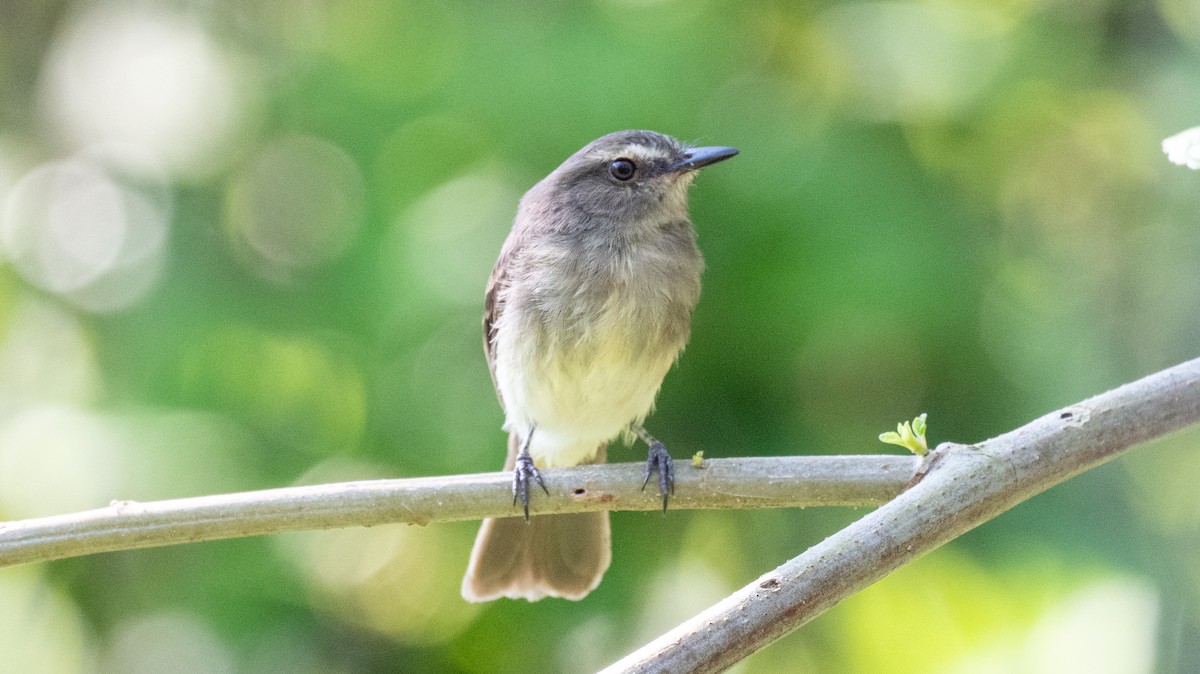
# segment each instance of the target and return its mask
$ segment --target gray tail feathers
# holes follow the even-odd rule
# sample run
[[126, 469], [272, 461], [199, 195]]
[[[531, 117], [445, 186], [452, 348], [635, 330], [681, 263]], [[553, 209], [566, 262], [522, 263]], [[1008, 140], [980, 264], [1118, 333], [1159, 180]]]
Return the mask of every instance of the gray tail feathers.
[[462, 587], [462, 596], [469, 601], [480, 602], [504, 597], [534, 601], [548, 596], [580, 600], [597, 586], [611, 559], [609, 516], [606, 511], [532, 517], [528, 523], [522, 517], [485, 520], [476, 539]]
[[[559, 515], [534, 516], [527, 523], [522, 517], [485, 519], [477, 536], [462, 586], [462, 597], [471, 602], [489, 601], [502, 597], [535, 601], [545, 597], [557, 597], [580, 600], [598, 585], [611, 560], [611, 538], [608, 512], [590, 512]], [[515, 444], [510, 441], [509, 469], [514, 464]], [[605, 461], [605, 446], [600, 446], [595, 462]]]

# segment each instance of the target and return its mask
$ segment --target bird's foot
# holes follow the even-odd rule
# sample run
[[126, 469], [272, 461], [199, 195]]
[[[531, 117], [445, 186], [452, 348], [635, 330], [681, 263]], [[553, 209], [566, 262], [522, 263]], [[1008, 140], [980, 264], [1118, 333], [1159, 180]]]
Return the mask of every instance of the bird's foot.
[[669, 496], [674, 493], [674, 472], [673, 461], [662, 442], [654, 440], [649, 443], [649, 452], [642, 490], [644, 491], [653, 473], [657, 472], [660, 490], [663, 502], [663, 511], [666, 512]]
[[547, 495], [549, 494], [542, 477], [530, 455], [526, 453], [520, 453], [516, 459], [516, 464], [513, 471], [513, 505], [515, 506], [519, 499], [523, 506], [525, 519], [528, 523], [530, 518], [529, 511], [529, 488], [531, 480], [535, 480]]

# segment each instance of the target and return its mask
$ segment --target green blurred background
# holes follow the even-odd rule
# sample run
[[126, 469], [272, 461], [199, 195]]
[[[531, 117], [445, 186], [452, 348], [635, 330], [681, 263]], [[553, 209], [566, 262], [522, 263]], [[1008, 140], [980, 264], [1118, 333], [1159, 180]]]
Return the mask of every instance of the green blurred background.
[[[981, 0], [910, 2], [607, 0], [580, 3], [273, 0], [164, 2], [4, 0], [0, 19], [0, 518], [17, 519], [99, 507], [116, 498], [146, 500], [348, 479], [466, 473], [500, 469], [506, 440], [479, 343], [483, 286], [523, 191], [590, 139], [621, 128], [652, 128], [697, 143], [739, 146], [743, 154], [698, 179], [691, 205], [709, 267], [689, 349], [666, 381], [650, 427], [679, 457], [891, 452], [875, 436], [925, 411], [932, 441], [977, 441], [1200, 352], [1200, 174], [1167, 163], [1159, 140], [1200, 122], [1200, 4], [1192, 0]], [[582, 602], [464, 604], [457, 591], [476, 525], [386, 527], [231, 541], [106, 555], [0, 570], [0, 654], [11, 672], [586, 672], [607, 664], [860, 516], [861, 509], [614, 515], [614, 564], [599, 589]], [[1041, 495], [883, 581], [741, 665], [739, 672], [1200, 672], [1200, 433], [1162, 441]], [[643, 460], [642, 447], [609, 450], [613, 461]]]

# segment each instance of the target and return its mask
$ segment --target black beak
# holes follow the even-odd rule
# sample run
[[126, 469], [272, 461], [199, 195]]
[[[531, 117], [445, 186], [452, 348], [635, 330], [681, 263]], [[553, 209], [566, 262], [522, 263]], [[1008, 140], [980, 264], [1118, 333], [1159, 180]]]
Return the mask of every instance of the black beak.
[[739, 149], [728, 147], [700, 147], [688, 150], [681, 161], [669, 167], [670, 171], [693, 171], [732, 157], [739, 153]]

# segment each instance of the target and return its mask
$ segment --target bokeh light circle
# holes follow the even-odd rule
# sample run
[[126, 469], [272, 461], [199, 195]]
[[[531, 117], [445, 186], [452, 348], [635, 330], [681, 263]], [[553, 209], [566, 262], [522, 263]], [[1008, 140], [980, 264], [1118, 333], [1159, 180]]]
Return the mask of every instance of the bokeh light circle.
[[90, 6], [69, 19], [50, 49], [41, 83], [43, 104], [62, 135], [80, 147], [97, 142], [125, 142], [148, 150], [170, 168], [173, 175], [207, 175], [229, 159], [229, 148], [240, 125], [244, 101], [229, 58], [200, 26], [182, 17], [152, 12]]
[[236, 250], [247, 255], [250, 265], [267, 277], [287, 277], [290, 272], [312, 269], [334, 261], [347, 250], [356, 238], [365, 213], [365, 186], [361, 171], [345, 151], [330, 142], [310, 136], [293, 136], [279, 139], [264, 148], [233, 178], [226, 195], [227, 231]]
[[143, 297], [153, 286], [160, 274], [170, 208], [163, 191], [145, 190], [117, 176], [95, 161], [78, 158], [37, 166], [18, 181], [9, 194], [0, 223], [0, 245], [20, 275], [29, 283], [72, 300], [77, 305], [97, 312], [125, 308]]

